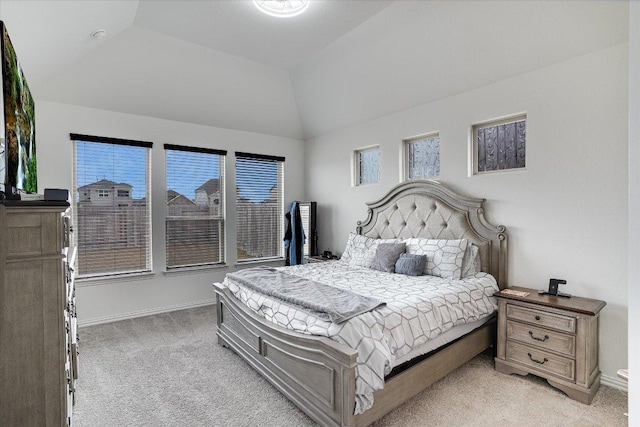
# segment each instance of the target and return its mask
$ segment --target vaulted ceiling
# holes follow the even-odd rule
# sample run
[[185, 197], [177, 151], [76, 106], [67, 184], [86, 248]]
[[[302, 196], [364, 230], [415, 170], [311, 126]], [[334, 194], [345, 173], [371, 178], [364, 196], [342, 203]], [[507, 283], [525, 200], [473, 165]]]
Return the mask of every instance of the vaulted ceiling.
[[[45, 100], [211, 126], [230, 128], [300, 139], [306, 139], [498, 81], [627, 41], [628, 37], [628, 3], [624, 1], [412, 1], [312, 0], [309, 9], [299, 17], [280, 19], [261, 14], [249, 0], [220, 0], [198, 1], [0, 0], [0, 17], [5, 22], [35, 98]], [[90, 38], [91, 32], [105, 28], [107, 37], [97, 40]]]

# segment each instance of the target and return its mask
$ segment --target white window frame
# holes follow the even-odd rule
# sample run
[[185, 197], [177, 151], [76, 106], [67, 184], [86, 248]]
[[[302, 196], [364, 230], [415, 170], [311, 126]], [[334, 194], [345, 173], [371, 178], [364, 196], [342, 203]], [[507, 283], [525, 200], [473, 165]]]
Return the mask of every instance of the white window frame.
[[517, 122], [524, 121], [526, 127], [527, 121], [527, 112], [525, 112], [515, 114], [481, 122], [473, 124], [471, 128], [469, 146], [469, 176], [491, 174], [508, 172], [525, 171], [526, 169], [526, 143], [527, 139], [525, 134], [525, 167], [506, 168], [488, 171], [479, 171], [478, 160], [478, 130]]
[[[165, 206], [165, 233], [167, 229], [167, 221], [172, 220], [182, 220], [186, 221], [195, 220], [211, 220], [218, 221], [219, 236], [218, 237], [220, 244], [218, 249], [219, 251], [219, 262], [210, 262], [196, 263], [181, 265], [168, 265], [170, 249], [167, 244], [167, 237], [165, 234], [165, 267], [167, 272], [180, 271], [192, 269], [199, 269], [209, 267], [220, 267], [226, 265], [226, 251], [225, 249], [227, 241], [226, 231], [227, 227], [225, 202], [226, 198], [225, 191], [226, 172], [226, 150], [209, 149], [196, 147], [188, 147], [169, 144], [164, 144], [165, 158], [167, 150], [178, 151], [182, 151], [219, 156], [219, 189], [220, 193], [218, 197], [214, 202], [219, 208], [217, 214], [198, 216], [188, 216], [170, 217]], [[165, 160], [165, 178], [166, 176], [165, 195], [168, 190], [168, 182], [167, 163]]]
[[[278, 228], [275, 234], [277, 241], [278, 254], [260, 257], [254, 257], [243, 259], [238, 259], [238, 247], [240, 243], [240, 237], [241, 227], [239, 221], [236, 225], [236, 249], [235, 247], [236, 264], [239, 265], [259, 262], [280, 261], [285, 259], [284, 245], [283, 238], [285, 232], [284, 227], [284, 188], [285, 184], [284, 179], [285, 173], [284, 169], [285, 165], [285, 158], [283, 157], [257, 154], [240, 152], [235, 152], [235, 166], [236, 176], [235, 185], [236, 189], [240, 189], [241, 185], [238, 181], [238, 159], [251, 159], [277, 162], [277, 171], [279, 184], [277, 196]], [[243, 217], [238, 202], [238, 195], [237, 191], [235, 195], [236, 201], [236, 218]]]
[[[381, 180], [381, 172], [382, 154], [380, 145], [371, 145], [354, 150], [352, 154], [351, 168], [352, 170], [352, 186], [355, 187], [373, 185], [379, 184]], [[378, 181], [369, 183], [362, 183], [360, 180], [361, 176], [360, 163], [360, 158], [361, 154], [366, 152], [370, 152], [372, 151], [378, 151], [379, 155], [378, 172]]]
[[[144, 141], [137, 141], [77, 134], [71, 133], [70, 138], [73, 144], [73, 186], [72, 207], [73, 221], [77, 228], [79, 226], [77, 205], [79, 197], [78, 188], [78, 179], [77, 175], [78, 171], [77, 147], [79, 142], [92, 142], [109, 144], [113, 145], [138, 146], [146, 149], [145, 172], [145, 176], [146, 186], [145, 191], [146, 203], [147, 239], [147, 254], [146, 258], [147, 264], [144, 268], [115, 270], [110, 272], [96, 272], [84, 274], [78, 269], [77, 279], [80, 285], [84, 282], [101, 281], [109, 281], [118, 277], [137, 276], [144, 276], [152, 274], [153, 270], [153, 251], [152, 232], [153, 228], [152, 219], [152, 184], [151, 180], [152, 162], [152, 151], [153, 143]], [[78, 243], [79, 232], [73, 233], [74, 245], [77, 248], [78, 258], [82, 256]], [[121, 224], [117, 221], [114, 225], [114, 229], [121, 230]], [[91, 201], [90, 195], [86, 201]], [[108, 195], [99, 197], [110, 197], [109, 193]], [[87, 220], [91, 223], [91, 217]]]
[[422, 140], [430, 138], [438, 137], [438, 149], [439, 155], [441, 146], [440, 141], [440, 136], [439, 131], [435, 131], [424, 134], [412, 137], [406, 138], [402, 140], [402, 155], [401, 176], [401, 180], [405, 181], [410, 180], [428, 179], [432, 179], [436, 178], [440, 176], [440, 162], [438, 165], [438, 174], [426, 177], [410, 178], [409, 175], [410, 171], [409, 162], [409, 148], [410, 144], [422, 141]]

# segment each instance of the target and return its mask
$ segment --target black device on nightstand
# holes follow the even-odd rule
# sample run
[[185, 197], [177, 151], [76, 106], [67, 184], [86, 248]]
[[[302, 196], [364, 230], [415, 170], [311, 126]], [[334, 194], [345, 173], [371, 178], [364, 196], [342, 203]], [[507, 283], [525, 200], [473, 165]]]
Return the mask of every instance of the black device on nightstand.
[[549, 286], [548, 291], [544, 291], [542, 290], [537, 293], [542, 294], [540, 295], [545, 294], [564, 297], [570, 298], [571, 296], [572, 295], [560, 292], [559, 291], [559, 285], [562, 284], [567, 284], [566, 280], [560, 279], [555, 279], [551, 278], [549, 282]]

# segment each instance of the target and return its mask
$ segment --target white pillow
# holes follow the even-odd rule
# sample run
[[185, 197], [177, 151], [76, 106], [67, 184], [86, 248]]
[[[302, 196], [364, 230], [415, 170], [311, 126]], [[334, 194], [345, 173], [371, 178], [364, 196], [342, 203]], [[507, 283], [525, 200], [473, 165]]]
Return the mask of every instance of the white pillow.
[[478, 246], [472, 243], [469, 243], [464, 254], [462, 264], [462, 270], [461, 277], [463, 278], [467, 277], [474, 276], [481, 271], [481, 261]]
[[380, 243], [395, 243], [400, 241], [397, 239], [376, 239], [364, 236], [358, 235], [354, 233], [350, 233], [348, 239], [347, 244], [341, 258], [341, 261], [346, 262], [351, 266], [357, 266], [370, 268], [375, 258], [377, 248]]
[[468, 243], [467, 239], [448, 240], [436, 239], [411, 238], [404, 240], [406, 247], [406, 253], [427, 256], [427, 263], [425, 267], [424, 274], [450, 279], [459, 280], [462, 276], [462, 262]]

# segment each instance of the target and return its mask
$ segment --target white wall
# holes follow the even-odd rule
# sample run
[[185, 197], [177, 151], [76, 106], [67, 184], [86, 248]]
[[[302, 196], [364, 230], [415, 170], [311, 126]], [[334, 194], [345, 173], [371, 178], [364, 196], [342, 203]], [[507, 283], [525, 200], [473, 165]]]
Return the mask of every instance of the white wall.
[[484, 1], [397, 1], [320, 52], [313, 58], [293, 70], [292, 79], [305, 138], [314, 137], [455, 94], [464, 92], [571, 58], [628, 41], [628, 3], [623, 1]]
[[142, 28], [132, 26], [58, 73], [33, 89], [37, 99], [178, 121], [300, 139], [302, 133], [292, 86], [287, 72], [228, 54], [209, 49]]
[[[315, 138], [309, 141], [306, 156], [307, 197], [318, 202], [319, 250], [343, 251], [348, 232], [354, 230], [357, 220], [366, 219], [365, 202], [376, 200], [399, 181], [399, 159], [402, 138], [439, 130], [441, 139], [441, 181], [462, 193], [487, 199], [487, 215], [490, 221], [507, 226], [509, 237], [509, 284], [544, 289], [552, 276], [569, 281], [563, 291], [580, 296], [605, 300], [607, 304], [602, 313], [601, 336], [601, 371], [614, 379], [616, 370], [627, 365], [627, 260], [625, 253], [627, 238], [627, 155], [628, 45], [624, 43], [551, 66]], [[527, 112], [527, 170], [468, 177], [468, 148], [470, 124], [519, 112]], [[381, 183], [352, 188], [350, 174], [351, 153], [355, 149], [373, 144], [381, 145]]]
[[640, 425], [640, 357], [640, 337], [638, 333], [640, 329], [640, 219], [640, 165], [640, 2], [630, 2], [629, 39], [629, 181], [629, 251], [628, 255], [629, 263], [629, 325], [628, 332], [629, 344], [628, 357], [631, 376], [629, 384], [629, 426], [635, 426]]
[[235, 169], [233, 153], [237, 151], [285, 156], [284, 174], [285, 202], [304, 199], [304, 146], [301, 140], [190, 124], [36, 100], [36, 121], [38, 148], [38, 182], [40, 192], [45, 188], [72, 188], [72, 143], [68, 137], [71, 132], [76, 133], [153, 142], [152, 167], [153, 275], [148, 277], [85, 283], [77, 283], [77, 300], [79, 321], [84, 324], [113, 320], [134, 315], [147, 314], [165, 309], [177, 308], [212, 302], [214, 298], [212, 283], [222, 280], [229, 269], [221, 268], [197, 273], [164, 275], [164, 213], [166, 193], [164, 143], [223, 149], [228, 150], [226, 165], [227, 223], [226, 249], [229, 268], [234, 269], [236, 240], [235, 198], [229, 196], [235, 194]]

